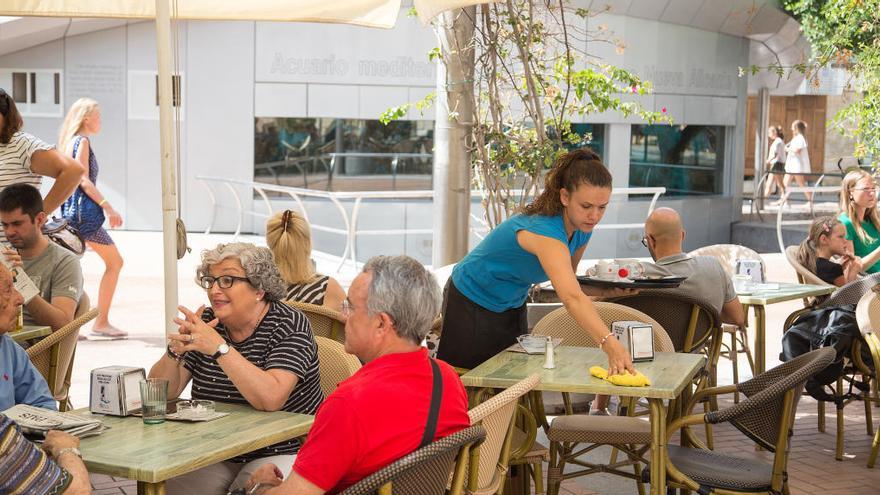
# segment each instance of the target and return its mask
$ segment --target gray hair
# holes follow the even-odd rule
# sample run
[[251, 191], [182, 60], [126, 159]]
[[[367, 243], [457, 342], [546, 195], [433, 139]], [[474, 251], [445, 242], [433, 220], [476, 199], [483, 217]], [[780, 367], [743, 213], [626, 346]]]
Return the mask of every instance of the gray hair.
[[204, 250], [201, 256], [201, 262], [196, 271], [196, 282], [199, 283], [201, 277], [208, 274], [209, 267], [229, 258], [236, 259], [241, 265], [245, 272], [250, 284], [257, 289], [265, 292], [266, 300], [272, 301], [284, 299], [286, 294], [286, 285], [279, 272], [271, 251], [265, 247], [260, 247], [250, 243], [236, 242], [225, 244], [219, 244], [214, 249]]
[[433, 321], [439, 314], [441, 302], [440, 290], [434, 275], [425, 269], [423, 265], [410, 256], [377, 256], [370, 259], [363, 268], [363, 272], [373, 274], [367, 295], [367, 309], [371, 314], [386, 313], [391, 317], [398, 335], [417, 344], [421, 343], [431, 328]]

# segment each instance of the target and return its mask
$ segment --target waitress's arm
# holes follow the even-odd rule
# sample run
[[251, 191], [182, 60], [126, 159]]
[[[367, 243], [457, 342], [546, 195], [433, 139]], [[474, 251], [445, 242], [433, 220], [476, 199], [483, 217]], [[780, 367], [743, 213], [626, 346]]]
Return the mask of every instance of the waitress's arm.
[[[557, 293], [567, 310], [583, 329], [589, 333], [596, 342], [601, 342], [610, 332], [596, 311], [591, 299], [583, 292], [576, 278], [573, 266], [575, 262], [570, 256], [568, 250], [563, 243], [558, 240], [521, 230], [517, 234], [517, 241], [523, 249], [537, 257]], [[611, 337], [606, 340], [602, 349], [608, 356], [610, 374], [619, 374], [625, 371], [635, 372], [630, 356], [616, 338]], [[583, 254], [583, 247], [579, 252]]]

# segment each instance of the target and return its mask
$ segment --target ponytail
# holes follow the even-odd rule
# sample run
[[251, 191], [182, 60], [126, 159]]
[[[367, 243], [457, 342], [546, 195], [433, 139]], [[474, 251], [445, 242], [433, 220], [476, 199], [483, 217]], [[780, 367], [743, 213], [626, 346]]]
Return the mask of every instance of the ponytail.
[[811, 224], [808, 236], [800, 245], [796, 257], [798, 262], [810, 271], [815, 274], [817, 270], [817, 250], [821, 236], [830, 236], [834, 229], [841, 221], [833, 217], [827, 216], [818, 218]]
[[572, 193], [582, 184], [587, 184], [595, 187], [612, 188], [612, 176], [597, 154], [589, 148], [582, 148], [567, 153], [560, 156], [546, 176], [544, 190], [522, 211], [526, 215], [537, 215], [552, 216], [560, 214], [564, 209], [560, 198], [560, 192], [563, 188]]

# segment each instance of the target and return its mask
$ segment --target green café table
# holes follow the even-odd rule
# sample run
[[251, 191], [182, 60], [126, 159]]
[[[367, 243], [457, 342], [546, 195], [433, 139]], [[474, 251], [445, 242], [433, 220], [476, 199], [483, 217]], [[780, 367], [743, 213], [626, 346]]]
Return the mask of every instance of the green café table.
[[20, 344], [24, 344], [27, 341], [33, 339], [48, 336], [53, 332], [50, 326], [38, 326], [25, 325], [21, 330], [9, 333], [10, 337], [12, 337], [14, 341]]
[[830, 294], [836, 290], [837, 286], [825, 285], [817, 285], [790, 283], [778, 283], [780, 289], [754, 291], [747, 294], [739, 294], [738, 299], [743, 304], [747, 318], [749, 308], [753, 309], [755, 317], [754, 353], [755, 375], [762, 373], [766, 370], [766, 306], [772, 304], [794, 300]]
[[607, 366], [607, 357], [601, 350], [594, 348], [561, 346], [556, 349], [556, 369], [543, 369], [544, 356], [503, 351], [460, 377], [464, 385], [470, 387], [506, 388], [536, 372], [542, 378], [535, 390], [546, 391], [614, 395], [626, 397], [643, 397], [648, 399], [650, 406], [650, 419], [652, 427], [651, 462], [651, 493], [657, 495], [666, 493], [666, 410], [663, 401], [678, 398], [703, 366], [704, 357], [700, 355], [680, 353], [657, 353], [653, 361], [636, 363], [636, 368], [651, 379], [652, 385], [647, 387], [621, 387], [593, 377], [589, 374], [589, 368], [594, 365]]
[[[217, 403], [215, 408], [220, 412], [230, 412], [228, 416], [207, 422], [167, 421], [161, 424], [145, 425], [140, 417], [101, 416], [104, 424], [110, 428], [99, 435], [82, 439], [80, 446], [84, 462], [90, 472], [137, 480], [138, 495], [164, 494], [166, 480], [236, 456], [286, 440], [307, 434], [314, 420], [314, 416], [285, 412], [262, 412], [247, 406]], [[73, 413], [90, 416], [88, 409], [79, 409]]]

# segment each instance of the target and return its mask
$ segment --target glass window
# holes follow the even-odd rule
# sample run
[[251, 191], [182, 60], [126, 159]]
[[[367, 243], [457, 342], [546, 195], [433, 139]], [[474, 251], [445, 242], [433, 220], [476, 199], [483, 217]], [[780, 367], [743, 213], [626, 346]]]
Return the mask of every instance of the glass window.
[[662, 186], [667, 188], [667, 195], [698, 195], [719, 194], [722, 190], [722, 174], [724, 166], [724, 149], [725, 127], [720, 126], [676, 125], [632, 125], [630, 167], [630, 187]]
[[572, 130], [584, 138], [589, 134], [590, 138], [585, 138], [582, 142], [575, 146], [568, 146], [572, 149], [587, 146], [599, 155], [600, 158], [604, 160], [605, 132], [605, 124], [600, 124], [575, 123], [571, 125]]
[[255, 179], [284, 185], [331, 190], [399, 190], [430, 189], [433, 164], [433, 121], [395, 121], [386, 126], [377, 120], [319, 118], [285, 118], [257, 117], [255, 121]]

